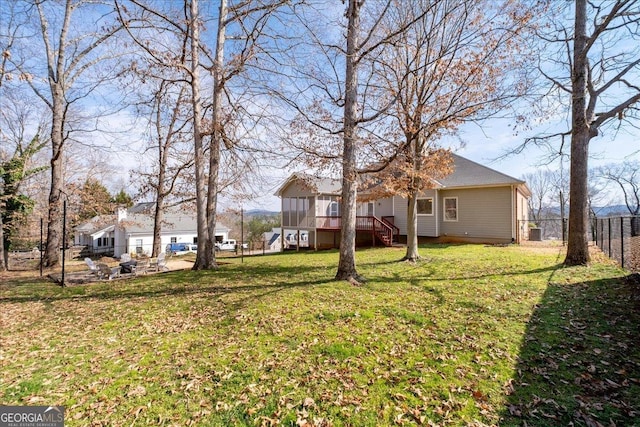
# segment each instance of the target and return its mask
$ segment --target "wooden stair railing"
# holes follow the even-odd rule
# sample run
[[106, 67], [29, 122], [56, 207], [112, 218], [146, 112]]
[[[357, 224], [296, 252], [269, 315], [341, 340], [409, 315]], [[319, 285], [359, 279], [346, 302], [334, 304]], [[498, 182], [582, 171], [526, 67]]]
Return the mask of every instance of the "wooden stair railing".
[[395, 216], [384, 216], [380, 218], [385, 224], [392, 228], [393, 232], [392, 235], [394, 238], [400, 234], [399, 231], [400, 231], [398, 227], [393, 223], [394, 217]]
[[373, 227], [374, 233], [385, 246], [392, 246], [393, 242], [394, 229], [390, 225], [374, 216], [372, 217], [373, 223]]

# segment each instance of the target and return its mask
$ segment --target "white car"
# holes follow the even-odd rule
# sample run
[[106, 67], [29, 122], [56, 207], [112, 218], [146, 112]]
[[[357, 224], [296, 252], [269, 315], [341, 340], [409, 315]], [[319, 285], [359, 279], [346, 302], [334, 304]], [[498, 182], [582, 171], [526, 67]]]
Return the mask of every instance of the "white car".
[[232, 239], [228, 240], [225, 240], [220, 242], [216, 242], [216, 250], [221, 251], [235, 251], [236, 249], [236, 241]]
[[[220, 242], [216, 242], [215, 247], [216, 245], [216, 250], [221, 251], [235, 251], [238, 244], [236, 240], [232, 239], [228, 239], [230, 240], [225, 240]], [[242, 247], [244, 249], [248, 249], [248, 244], [243, 242]]]

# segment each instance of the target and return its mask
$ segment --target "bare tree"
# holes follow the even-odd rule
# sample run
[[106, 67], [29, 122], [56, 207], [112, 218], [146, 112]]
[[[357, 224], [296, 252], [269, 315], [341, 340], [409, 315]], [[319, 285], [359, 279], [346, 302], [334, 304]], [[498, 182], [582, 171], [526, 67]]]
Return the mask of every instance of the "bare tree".
[[[203, 258], [198, 257], [193, 269], [206, 269], [217, 268], [215, 257], [215, 232], [218, 197], [222, 186], [220, 180], [221, 151], [224, 147], [231, 152], [240, 147], [240, 142], [232, 137], [233, 124], [229, 124], [229, 118], [242, 114], [243, 109], [240, 104], [232, 101], [234, 90], [230, 87], [231, 80], [245, 72], [250, 62], [258, 62], [258, 53], [262, 48], [260, 44], [269, 20], [279, 8], [289, 2], [285, 0], [254, 0], [228, 5], [226, 0], [220, 0], [215, 47], [210, 71], [213, 76], [210, 133], [207, 195], [206, 200], [207, 233]], [[240, 46], [230, 52], [225, 60], [225, 50], [229, 30], [235, 31], [231, 36], [231, 40], [240, 40]], [[225, 96], [227, 101], [225, 110]]]
[[[243, 108], [237, 97], [237, 89], [229, 83], [244, 72], [249, 61], [255, 62], [259, 39], [270, 16], [286, 0], [240, 2], [229, 6], [226, 0], [220, 0], [215, 29], [215, 45], [212, 52], [200, 34], [205, 22], [210, 22], [210, 15], [201, 12], [199, 0], [184, 1], [180, 17], [171, 10], [164, 12], [138, 0], [129, 0], [124, 8], [120, 2], [116, 3], [122, 21], [146, 54], [159, 59], [158, 64], [163, 63], [182, 74], [184, 80], [190, 87], [190, 102], [191, 126], [195, 171], [195, 200], [197, 215], [198, 241], [200, 247], [193, 269], [217, 269], [215, 254], [215, 235], [217, 200], [220, 193], [236, 184], [239, 175], [252, 161], [235, 162], [239, 158], [235, 153], [243, 148], [234, 131], [247, 116], [242, 114]], [[152, 34], [153, 26], [174, 34], [180, 42], [173, 52], [167, 52], [162, 43], [162, 37]], [[231, 40], [238, 45], [226, 54], [227, 31], [233, 31]], [[211, 91], [211, 99], [201, 94], [209, 87]], [[226, 162], [222, 179], [220, 175], [222, 161]], [[142, 40], [136, 33], [141, 31], [147, 36]], [[213, 3], [206, 3], [207, 8]]]
[[[24, 2], [24, 13], [34, 17], [37, 22], [38, 34], [41, 39], [41, 52], [31, 52], [24, 46], [11, 52], [19, 55], [11, 55], [9, 60], [24, 77], [24, 80], [44, 103], [51, 114], [50, 142], [51, 146], [51, 186], [49, 196], [49, 205], [47, 235], [47, 244], [44, 261], [46, 266], [54, 266], [58, 264], [62, 224], [62, 199], [64, 192], [64, 178], [62, 173], [67, 145], [78, 124], [72, 125], [74, 107], [93, 93], [100, 84], [106, 82], [107, 76], [91, 75], [98, 65], [111, 55], [99, 52], [103, 45], [117, 33], [120, 27], [108, 22], [105, 15], [95, 21], [95, 26], [90, 29], [86, 18], [81, 26], [79, 22], [80, 16], [77, 12], [81, 9], [86, 13], [85, 18], [97, 10], [92, 2], [67, 0], [61, 3], [46, 2], [39, 0], [32, 3]], [[37, 61], [28, 61], [24, 57], [32, 54], [37, 57], [45, 57], [46, 67], [41, 67]], [[28, 42], [33, 46], [33, 37]], [[45, 80], [46, 85], [39, 84]]]
[[555, 16], [550, 24], [553, 33], [541, 36], [544, 42], [561, 46], [556, 56], [551, 59], [553, 67], [541, 68], [542, 73], [555, 87], [559, 94], [571, 95], [571, 126], [570, 131], [542, 137], [547, 138], [571, 136], [569, 237], [565, 265], [582, 265], [589, 262], [588, 243], [588, 175], [589, 141], [607, 130], [624, 125], [637, 127], [640, 96], [640, 47], [637, 29], [640, 22], [640, 3], [633, 0], [618, 0], [602, 4], [589, 2], [585, 0], [576, 0], [572, 16], [573, 30], [564, 26], [564, 20]]
[[600, 178], [617, 187], [622, 193], [625, 205], [630, 215], [635, 216], [640, 215], [640, 162], [636, 161], [626, 161], [621, 163], [604, 165], [595, 169], [594, 173], [596, 177]]
[[509, 2], [501, 2], [478, 0], [454, 1], [417, 1], [394, 8], [385, 21], [391, 33], [396, 22], [414, 22], [411, 26], [397, 36], [397, 42], [385, 49], [378, 58], [379, 70], [377, 79], [395, 101], [388, 112], [395, 120], [401, 136], [387, 151], [393, 154], [386, 159], [382, 158], [375, 162], [379, 169], [390, 163], [393, 167], [386, 173], [387, 187], [409, 198], [406, 261], [419, 259], [417, 232], [417, 199], [422, 191], [435, 185], [437, 181], [451, 171], [451, 160], [444, 151], [437, 149], [437, 140], [443, 136], [454, 134], [459, 126], [466, 122], [478, 122], [503, 111], [528, 90], [527, 69], [531, 58], [522, 50], [524, 36], [530, 34], [529, 25], [536, 9]]
[[[389, 1], [372, 3], [366, 9], [363, 1], [351, 0], [347, 2], [344, 26], [347, 40], [336, 40], [337, 36], [304, 14], [300, 14], [300, 21], [310, 42], [300, 42], [304, 49], [292, 49], [294, 58], [291, 62], [299, 64], [296, 70], [286, 67], [291, 82], [292, 92], [282, 91], [282, 87], [274, 91], [288, 107], [293, 108], [297, 114], [292, 124], [296, 132], [291, 145], [299, 154], [298, 159], [302, 159], [310, 166], [328, 170], [342, 177], [340, 252], [336, 279], [359, 283], [365, 279], [357, 273], [355, 257], [356, 218], [359, 175], [371, 161], [364, 148], [374, 146], [383, 139], [374, 130], [394, 100], [384, 99], [372, 80], [372, 70], [377, 67], [376, 60], [386, 46], [397, 41], [399, 35], [417, 20], [398, 22], [391, 28], [381, 25], [395, 2]], [[328, 19], [332, 26], [337, 18], [329, 7], [316, 12], [319, 19]], [[310, 56], [309, 51], [314, 52], [318, 57]]]
[[161, 244], [161, 233], [164, 209], [170, 204], [180, 204], [187, 200], [193, 200], [192, 192], [183, 193], [179, 190], [187, 184], [192, 185], [194, 181], [191, 177], [193, 164], [193, 155], [190, 144], [192, 132], [190, 124], [191, 116], [185, 107], [190, 102], [185, 95], [188, 89], [182, 82], [173, 82], [163, 79], [149, 78], [145, 86], [148, 90], [151, 83], [153, 100], [147, 104], [149, 129], [148, 146], [144, 153], [145, 158], [149, 158], [146, 154], [151, 154], [153, 162], [149, 165], [150, 169], [138, 169], [131, 172], [143, 180], [140, 183], [140, 194], [152, 194], [155, 200], [154, 213], [152, 256], [157, 256], [162, 251]]
[[553, 197], [554, 184], [553, 171], [540, 169], [535, 172], [526, 174], [523, 178], [527, 183], [530, 189], [532, 194], [528, 201], [528, 207], [531, 221], [535, 222], [543, 218], [543, 213], [549, 209], [551, 201]]

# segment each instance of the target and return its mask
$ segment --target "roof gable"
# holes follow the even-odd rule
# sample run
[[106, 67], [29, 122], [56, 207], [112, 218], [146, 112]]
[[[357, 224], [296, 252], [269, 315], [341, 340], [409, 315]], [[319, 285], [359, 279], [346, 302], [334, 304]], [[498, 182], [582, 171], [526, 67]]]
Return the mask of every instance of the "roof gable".
[[436, 181], [439, 187], [446, 188], [475, 187], [524, 184], [524, 181], [512, 177], [458, 155], [452, 153], [453, 161], [453, 172], [445, 177]]
[[281, 196], [288, 186], [295, 182], [300, 182], [314, 191], [318, 194], [339, 194], [341, 191], [341, 184], [340, 180], [329, 178], [318, 177], [308, 174], [296, 172], [291, 175], [278, 189], [275, 194], [277, 196]]

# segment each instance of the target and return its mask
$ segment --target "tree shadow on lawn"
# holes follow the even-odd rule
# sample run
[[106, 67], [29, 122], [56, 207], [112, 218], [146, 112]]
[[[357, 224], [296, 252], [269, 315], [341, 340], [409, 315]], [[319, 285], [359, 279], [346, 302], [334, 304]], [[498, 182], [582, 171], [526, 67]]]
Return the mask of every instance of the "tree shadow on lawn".
[[[507, 276], [534, 275], [542, 273], [549, 272], [551, 278], [555, 272], [563, 267], [562, 263], [535, 269], [516, 269], [500, 271], [495, 271], [484, 274], [467, 275], [455, 274], [442, 277], [437, 268], [425, 263], [426, 264], [409, 267], [418, 271], [419, 276], [409, 279], [410, 284], [414, 286], [423, 286], [423, 282], [454, 281], [478, 280], [498, 276]], [[407, 278], [399, 272], [393, 272], [388, 275], [365, 273], [365, 277], [369, 280], [394, 283], [407, 281]]]
[[515, 377], [505, 386], [506, 404], [501, 415], [501, 426], [550, 426], [623, 426], [640, 425], [640, 280], [637, 275], [570, 284], [549, 283], [542, 300], [536, 307], [528, 326], [520, 351]]

